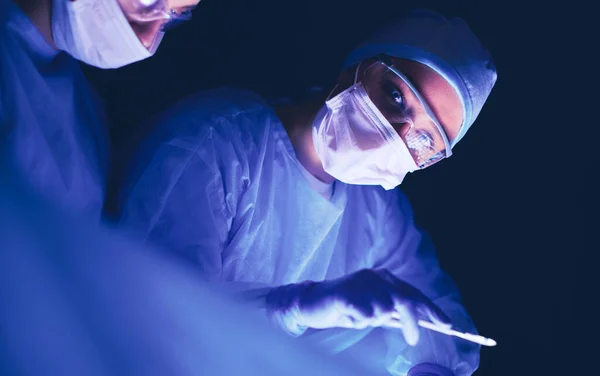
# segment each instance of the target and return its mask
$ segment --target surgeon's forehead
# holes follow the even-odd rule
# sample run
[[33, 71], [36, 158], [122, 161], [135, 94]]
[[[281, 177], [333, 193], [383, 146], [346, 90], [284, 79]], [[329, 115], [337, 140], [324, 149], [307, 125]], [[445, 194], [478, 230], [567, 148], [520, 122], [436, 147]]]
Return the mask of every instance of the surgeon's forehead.
[[398, 58], [392, 58], [394, 65], [408, 77], [433, 111], [443, 127], [450, 142], [455, 139], [463, 122], [463, 112], [462, 103], [457, 93], [450, 83], [441, 75], [429, 67], [421, 63], [410, 60]]

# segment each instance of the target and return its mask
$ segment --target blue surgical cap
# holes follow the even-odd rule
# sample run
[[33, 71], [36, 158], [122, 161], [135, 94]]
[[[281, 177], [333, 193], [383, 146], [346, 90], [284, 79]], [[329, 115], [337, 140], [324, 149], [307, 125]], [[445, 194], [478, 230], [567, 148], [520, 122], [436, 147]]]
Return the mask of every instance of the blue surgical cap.
[[452, 147], [461, 140], [473, 123], [480, 112], [496, 81], [497, 76], [491, 55], [482, 45], [465, 21], [460, 18], [449, 19], [431, 10], [419, 9], [411, 12], [405, 17], [380, 29], [367, 41], [354, 50], [345, 61], [344, 69], [355, 65], [362, 61], [382, 53], [395, 57], [412, 60], [428, 66], [446, 79], [456, 91], [462, 103], [463, 111], [463, 123], [456, 138], [450, 143]]

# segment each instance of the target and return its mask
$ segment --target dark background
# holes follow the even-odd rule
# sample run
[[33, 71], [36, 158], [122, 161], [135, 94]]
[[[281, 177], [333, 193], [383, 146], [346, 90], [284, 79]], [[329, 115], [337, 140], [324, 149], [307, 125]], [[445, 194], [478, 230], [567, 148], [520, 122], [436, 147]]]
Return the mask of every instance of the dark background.
[[[577, 323], [588, 316], [580, 314], [577, 295], [579, 274], [576, 265], [586, 244], [579, 222], [583, 219], [583, 184], [578, 181], [584, 155], [564, 152], [569, 134], [564, 110], [566, 94], [562, 83], [556, 81], [561, 54], [556, 51], [557, 44], [564, 47], [564, 32], [578, 21], [570, 20], [562, 10], [552, 14], [546, 5], [524, 1], [408, 1], [374, 0], [366, 1], [204, 0], [194, 12], [193, 21], [167, 34], [155, 57], [114, 72], [86, 68], [87, 75], [105, 100], [116, 151], [139, 130], [139, 123], [193, 91], [224, 85], [251, 88], [268, 97], [295, 94], [312, 85], [331, 86], [347, 53], [372, 29], [416, 6], [430, 7], [449, 16], [463, 16], [492, 53], [498, 70], [498, 81], [484, 109], [468, 135], [455, 148], [453, 157], [423, 172], [410, 175], [402, 185], [413, 205], [418, 223], [431, 234], [443, 266], [453, 276], [463, 294], [464, 301], [481, 333], [498, 340], [498, 348], [483, 348], [479, 375], [573, 375], [583, 369], [586, 331]], [[560, 76], [564, 77], [565, 66], [561, 66]]]

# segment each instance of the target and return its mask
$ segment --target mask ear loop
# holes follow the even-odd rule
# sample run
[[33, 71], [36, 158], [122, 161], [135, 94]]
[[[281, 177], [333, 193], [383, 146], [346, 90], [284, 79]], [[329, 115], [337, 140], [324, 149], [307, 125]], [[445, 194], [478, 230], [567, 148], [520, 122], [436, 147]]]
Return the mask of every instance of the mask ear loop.
[[331, 98], [333, 94], [339, 85], [340, 84], [336, 84], [332, 90], [331, 90], [326, 99], [326, 101], [329, 101]]
[[354, 81], [354, 85], [358, 84], [357, 83], [358, 75], [362, 61], [358, 64], [356, 71], [355, 70]]
[[[358, 75], [360, 67], [362, 63], [363, 62], [359, 63], [356, 70], [355, 69], [354, 80], [353, 86], [357, 84]], [[335, 91], [339, 86], [339, 84], [336, 84], [335, 86], [330, 92], [327, 97], [326, 101], [330, 100], [332, 96]]]

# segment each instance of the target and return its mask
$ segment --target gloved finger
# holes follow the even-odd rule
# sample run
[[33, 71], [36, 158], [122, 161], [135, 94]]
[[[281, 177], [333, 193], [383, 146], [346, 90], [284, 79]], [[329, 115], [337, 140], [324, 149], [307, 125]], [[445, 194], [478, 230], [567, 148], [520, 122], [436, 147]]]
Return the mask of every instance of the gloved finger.
[[369, 301], [374, 310], [373, 317], [375, 319], [382, 314], [391, 313], [395, 312], [395, 302], [393, 298], [392, 299], [393, 294], [388, 286], [383, 285], [378, 288], [368, 290], [366, 294], [365, 299]]
[[417, 344], [419, 339], [419, 329], [417, 320], [418, 320], [416, 309], [413, 304], [409, 303], [401, 303], [396, 305], [397, 319], [401, 322], [402, 326], [402, 330], [406, 341], [409, 345], [413, 346]]
[[398, 278], [393, 274], [386, 269], [378, 270], [379, 275], [393, 287], [392, 292], [392, 296], [396, 297], [397, 299], [415, 301], [413, 302], [418, 302], [422, 301], [426, 303], [430, 301], [419, 289], [408, 283]]
[[351, 329], [355, 329], [356, 325], [354, 318], [344, 315], [345, 316], [341, 316], [335, 326], [338, 327]]
[[354, 303], [354, 308], [358, 310], [362, 316], [363, 323], [357, 323], [357, 328], [362, 328], [370, 326], [376, 327], [381, 325], [382, 322], [386, 321], [395, 310], [395, 303], [390, 294], [389, 290], [386, 286], [382, 286], [379, 288], [366, 289]]
[[352, 312], [358, 315], [358, 317], [362, 317], [370, 319], [374, 317], [375, 313], [375, 309], [373, 305], [371, 300], [367, 297], [361, 297], [363, 298], [353, 300], [351, 304], [347, 304], [347, 309]]
[[447, 320], [440, 320], [439, 314], [435, 314], [429, 310], [427, 310], [427, 316], [432, 323], [436, 324], [436, 325], [447, 329], [451, 329], [452, 327], [451, 319], [444, 314], [445, 318], [447, 318]]
[[336, 312], [331, 316], [337, 317], [330, 321], [331, 327], [354, 328], [355, 326], [355, 319], [353, 316], [353, 312], [350, 312], [349, 308], [344, 304], [336, 304], [335, 309]]
[[450, 328], [452, 326], [451, 319], [434, 303], [426, 297], [422, 297], [421, 301], [417, 305], [417, 310], [420, 315], [420, 317], [428, 319], [435, 324], [441, 326]]
[[384, 327], [400, 329], [404, 328], [403, 327], [401, 320], [395, 315], [399, 315], [397, 313], [393, 314], [392, 314], [388, 320], [384, 322], [381, 326]]
[[352, 323], [351, 327], [357, 329], [361, 329], [365, 328], [369, 325], [372, 318], [373, 318], [374, 310], [370, 303], [364, 302], [360, 302], [357, 304], [344, 304], [340, 310], [342, 315], [350, 319]]
[[376, 327], [383, 326], [386, 322], [390, 320], [395, 312], [395, 310], [393, 307], [393, 301], [391, 310], [388, 306], [382, 306], [378, 304], [374, 304], [374, 317], [371, 319], [370, 326]]

